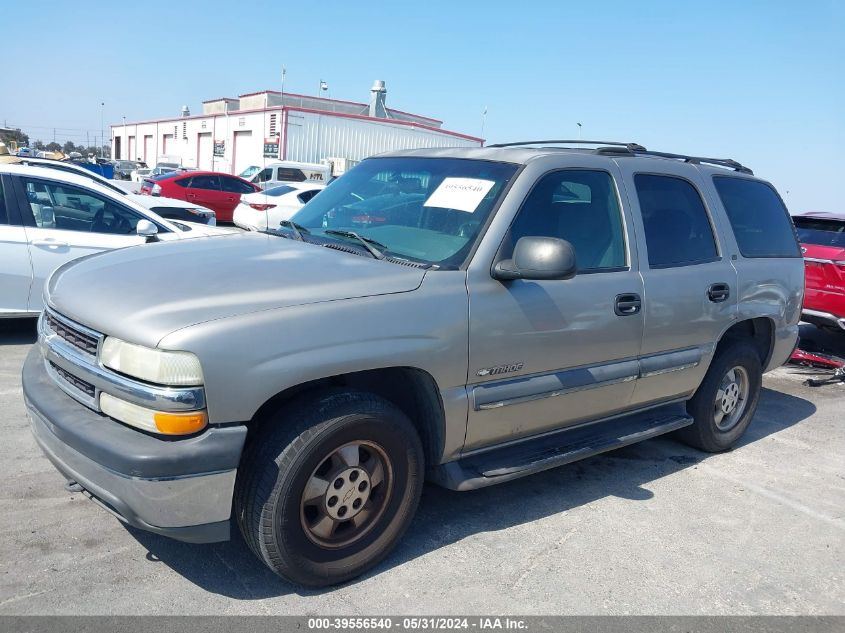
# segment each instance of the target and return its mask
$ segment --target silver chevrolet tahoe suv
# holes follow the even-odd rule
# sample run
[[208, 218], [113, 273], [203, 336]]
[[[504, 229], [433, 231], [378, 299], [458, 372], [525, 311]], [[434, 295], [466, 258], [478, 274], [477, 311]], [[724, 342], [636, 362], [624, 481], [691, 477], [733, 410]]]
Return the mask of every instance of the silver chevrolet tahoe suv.
[[83, 493], [127, 524], [191, 543], [228, 540], [232, 515], [253, 553], [274, 571], [295, 582], [315, 587], [345, 581], [375, 565], [396, 545], [412, 520], [425, 479], [458, 491], [504, 482], [669, 432], [702, 451], [725, 451], [736, 445], [755, 414], [763, 373], [784, 363], [796, 344], [805, 269], [787, 210], [774, 188], [735, 161], [648, 151], [635, 143], [544, 141], [466, 149], [429, 149], [397, 152], [362, 161], [274, 231], [148, 245], [88, 257], [58, 269], [47, 283], [38, 341], [23, 368], [23, 386], [34, 437], [73, 490]]

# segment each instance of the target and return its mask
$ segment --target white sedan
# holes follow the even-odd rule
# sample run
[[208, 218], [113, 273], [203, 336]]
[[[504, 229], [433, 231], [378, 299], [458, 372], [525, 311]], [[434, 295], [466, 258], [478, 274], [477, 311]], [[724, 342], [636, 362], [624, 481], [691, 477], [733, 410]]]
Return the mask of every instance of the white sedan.
[[231, 231], [204, 225], [169, 221], [137, 204], [128, 196], [96, 182], [88, 177], [46, 167], [18, 164], [0, 164], [0, 317], [36, 316], [43, 309], [42, 292], [44, 283], [52, 271], [68, 261], [97, 252], [152, 242], [224, 234]]
[[325, 184], [309, 182], [292, 182], [260, 192], [242, 195], [240, 201], [233, 214], [233, 221], [235, 225], [246, 230], [261, 231], [278, 228], [281, 221], [289, 219], [310, 200], [325, 188]]

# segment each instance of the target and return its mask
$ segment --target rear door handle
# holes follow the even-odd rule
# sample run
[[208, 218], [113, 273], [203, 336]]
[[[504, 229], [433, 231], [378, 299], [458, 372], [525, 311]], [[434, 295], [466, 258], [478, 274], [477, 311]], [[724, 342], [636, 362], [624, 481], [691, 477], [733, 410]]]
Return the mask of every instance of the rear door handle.
[[38, 239], [31, 242], [32, 245], [37, 246], [55, 247], [56, 248], [68, 247], [70, 245], [68, 243], [56, 240], [50, 239]]
[[708, 287], [707, 294], [708, 299], [712, 302], [717, 303], [726, 301], [730, 295], [730, 286], [726, 283], [713, 283]]
[[635, 293], [627, 293], [617, 295], [615, 300], [614, 311], [617, 316], [627, 316], [639, 313], [642, 306], [642, 301], [640, 295]]

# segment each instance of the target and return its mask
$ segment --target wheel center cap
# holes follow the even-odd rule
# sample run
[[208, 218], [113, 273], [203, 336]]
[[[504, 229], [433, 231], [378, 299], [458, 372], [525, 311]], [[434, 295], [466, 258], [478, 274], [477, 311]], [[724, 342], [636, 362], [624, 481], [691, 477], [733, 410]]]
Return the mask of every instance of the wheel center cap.
[[739, 398], [739, 386], [735, 383], [731, 383], [726, 389], [721, 403], [722, 411], [726, 414], [730, 413], [736, 406]]
[[334, 519], [343, 521], [352, 518], [361, 511], [369, 498], [371, 484], [368, 472], [360, 467], [353, 467], [345, 470], [336, 475], [329, 485], [324, 500], [327, 514]]

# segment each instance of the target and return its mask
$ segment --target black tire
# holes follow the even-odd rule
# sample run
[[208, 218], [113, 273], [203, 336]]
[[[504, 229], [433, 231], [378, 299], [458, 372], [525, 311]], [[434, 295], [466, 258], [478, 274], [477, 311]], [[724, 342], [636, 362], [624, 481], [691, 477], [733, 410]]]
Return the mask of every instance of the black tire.
[[[693, 424], [678, 431], [676, 435], [680, 440], [703, 451], [716, 453], [730, 450], [744, 433], [755, 413], [758, 405], [762, 378], [762, 371], [759, 357], [755, 349], [748, 342], [738, 341], [723, 347], [717, 351], [701, 385], [687, 404], [687, 412], [695, 419]], [[716, 399], [722, 382], [733, 368], [744, 371], [748, 381], [747, 394], [744, 400], [744, 409], [730, 428], [722, 429], [717, 423]]]
[[[302, 399], [286, 407], [264, 425], [262, 434], [254, 440], [242, 460], [235, 491], [235, 512], [241, 532], [252, 551], [272, 570], [286, 579], [307, 586], [318, 587], [341, 583], [361, 574], [381, 561], [400, 540], [410, 523], [418, 505], [424, 478], [424, 457], [421, 441], [411, 421], [393, 404], [372, 394], [355, 391], [334, 391]], [[368, 518], [369, 527], [351, 543], [329, 546], [316, 542], [305, 514], [314, 508], [304, 506], [305, 487], [342, 448], [361, 442], [379, 449], [378, 455], [387, 462], [390, 486], [380, 488], [379, 511]], [[372, 483], [370, 502], [376, 500], [378, 484]], [[326, 513], [329, 501], [322, 501], [321, 508]], [[352, 521], [339, 521], [341, 525], [352, 526]]]

